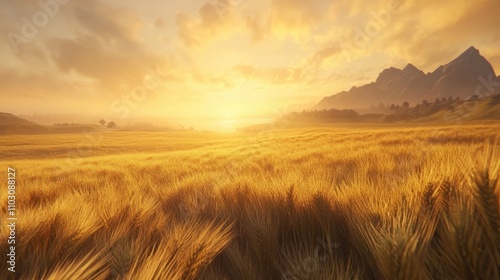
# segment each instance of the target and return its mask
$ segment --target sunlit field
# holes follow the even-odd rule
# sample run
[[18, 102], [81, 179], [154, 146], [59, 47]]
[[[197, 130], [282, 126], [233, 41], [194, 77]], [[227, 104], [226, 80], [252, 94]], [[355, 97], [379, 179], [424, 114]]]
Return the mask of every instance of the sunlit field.
[[[291, 129], [259, 133], [159, 132], [111, 132], [63, 135], [0, 136], [0, 166], [11, 166], [17, 170], [17, 204], [16, 277], [23, 279], [500, 279], [500, 239], [499, 124], [480, 125], [362, 128], [321, 127]], [[14, 279], [6, 261], [0, 264], [0, 279]], [[0, 213], [7, 212], [7, 192], [0, 192]], [[6, 226], [1, 226], [0, 239], [7, 240], [9, 233]], [[1, 254], [8, 254], [7, 242], [1, 242]], [[1, 178], [6, 178], [6, 170], [0, 170]]]

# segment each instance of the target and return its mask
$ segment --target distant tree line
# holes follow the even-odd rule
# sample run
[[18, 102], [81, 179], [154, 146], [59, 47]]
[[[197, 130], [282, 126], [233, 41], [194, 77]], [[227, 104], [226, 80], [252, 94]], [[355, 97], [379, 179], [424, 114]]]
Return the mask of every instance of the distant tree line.
[[[436, 98], [433, 103], [425, 99], [411, 108], [409, 101], [405, 101], [400, 104], [392, 104], [388, 106], [381, 103], [375, 106], [373, 104], [370, 109], [379, 111], [390, 112], [383, 114], [371, 114], [385, 122], [403, 121], [419, 118], [431, 115], [443, 110], [452, 112], [456, 110], [460, 110], [465, 106], [476, 103], [487, 97], [482, 97], [474, 95], [464, 101], [459, 97], [454, 98], [450, 96], [448, 97]], [[284, 119], [292, 121], [338, 122], [366, 121], [369, 114], [361, 115], [357, 112], [351, 109], [346, 109], [342, 110], [336, 109], [330, 109], [326, 110], [314, 110], [298, 112], [294, 112], [286, 115]], [[500, 97], [500, 93], [497, 95]]]
[[[116, 128], [117, 126], [117, 125], [114, 121], [110, 121], [108, 124], [104, 119], [101, 119], [99, 122], [100, 125], [104, 127], [111, 128]], [[79, 124], [72, 122], [74, 123], [70, 123], [64, 122], [66, 123], [54, 123], [54, 126], [70, 126], [79, 125]]]
[[389, 106], [390, 114], [384, 116], [383, 121], [388, 122], [409, 120], [423, 117], [431, 115], [436, 113], [442, 110], [454, 110], [456, 107], [461, 105], [465, 102], [472, 102], [480, 100], [480, 96], [474, 95], [467, 100], [462, 100], [458, 97], [454, 98], [450, 96], [449, 98], [444, 97], [440, 98], [436, 98], [434, 102], [431, 102], [424, 100], [420, 103], [411, 108], [409, 102], [403, 102], [401, 105], [397, 104], [392, 104]]

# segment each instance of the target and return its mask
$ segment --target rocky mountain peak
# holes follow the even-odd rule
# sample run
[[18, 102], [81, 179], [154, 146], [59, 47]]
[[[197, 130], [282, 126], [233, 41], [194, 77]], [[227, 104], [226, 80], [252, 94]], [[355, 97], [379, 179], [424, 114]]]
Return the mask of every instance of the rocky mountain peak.
[[422, 71], [420, 70], [412, 64], [410, 63], [408, 64], [404, 67], [402, 71], [405, 73], [409, 73], [411, 74], [415, 73], [419, 73]]

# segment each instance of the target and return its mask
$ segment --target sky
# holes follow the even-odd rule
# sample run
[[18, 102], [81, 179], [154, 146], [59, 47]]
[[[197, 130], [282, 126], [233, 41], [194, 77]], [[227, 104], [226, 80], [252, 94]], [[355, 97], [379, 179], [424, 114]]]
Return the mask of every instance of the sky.
[[500, 1], [496, 0], [419, 0], [359, 0], [341, 1], [319, 0], [201, 0], [172, 1], [148, 0], [139, 1], [84, 0], [0, 0], [0, 111], [17, 114], [52, 113], [105, 116], [120, 121], [140, 117], [157, 117], [175, 119], [205, 119], [228, 120], [243, 118], [272, 117], [287, 111], [307, 108], [319, 102], [323, 97], [373, 81], [383, 69], [391, 66], [402, 68], [409, 62], [427, 73], [452, 59], [473, 45], [492, 63], [498, 76], [500, 72], [500, 16]]

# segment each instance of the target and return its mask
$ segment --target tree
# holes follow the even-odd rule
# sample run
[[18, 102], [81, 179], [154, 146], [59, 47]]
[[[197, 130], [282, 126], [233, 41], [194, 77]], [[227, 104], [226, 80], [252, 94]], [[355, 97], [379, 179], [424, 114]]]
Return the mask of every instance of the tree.
[[101, 119], [99, 122], [100, 125], [103, 126], [107, 123], [106, 122], [104, 119]]
[[422, 102], [423, 105], [427, 105], [430, 103], [428, 101], [424, 99]]
[[393, 104], [390, 105], [390, 110], [395, 110], [396, 108], [397, 107]]
[[435, 101], [436, 104], [439, 104], [440, 103], [440, 99], [438, 97]]
[[450, 96], [447, 101], [449, 102], [453, 102], [453, 98], [454, 97]]
[[108, 128], [115, 128], [117, 126], [115, 122], [114, 121], [110, 121], [107, 125]]
[[441, 103], [446, 103], [447, 101], [447, 100], [444, 96], [441, 100]]
[[405, 109], [409, 108], [409, 102], [405, 101], [406, 102], [402, 102], [404, 103], [402, 104]]

